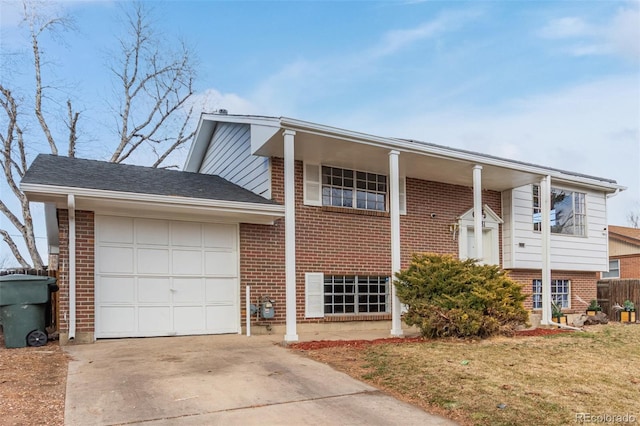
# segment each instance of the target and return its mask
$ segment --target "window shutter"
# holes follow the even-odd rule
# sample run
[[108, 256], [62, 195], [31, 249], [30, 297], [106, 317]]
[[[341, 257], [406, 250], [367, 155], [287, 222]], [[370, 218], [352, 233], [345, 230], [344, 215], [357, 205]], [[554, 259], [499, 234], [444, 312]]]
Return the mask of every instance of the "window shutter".
[[406, 198], [406, 177], [400, 177], [399, 182], [399, 210], [401, 215], [406, 215], [407, 213]]
[[305, 318], [320, 318], [324, 317], [324, 273], [305, 273]]
[[304, 163], [304, 183], [304, 204], [309, 205], [322, 206], [321, 175], [321, 166], [317, 164]]

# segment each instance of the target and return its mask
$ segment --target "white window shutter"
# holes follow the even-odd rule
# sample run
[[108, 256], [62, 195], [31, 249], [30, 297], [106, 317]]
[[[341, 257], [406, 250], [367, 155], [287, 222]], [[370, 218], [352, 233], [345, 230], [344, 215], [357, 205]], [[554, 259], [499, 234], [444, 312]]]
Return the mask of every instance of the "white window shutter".
[[399, 182], [399, 210], [401, 215], [405, 215], [407, 214], [406, 191], [406, 177], [400, 177]]
[[324, 273], [305, 273], [305, 318], [320, 318], [324, 317]]
[[304, 182], [304, 204], [307, 205], [322, 206], [321, 174], [321, 166], [317, 164], [313, 164], [305, 163], [303, 176]]

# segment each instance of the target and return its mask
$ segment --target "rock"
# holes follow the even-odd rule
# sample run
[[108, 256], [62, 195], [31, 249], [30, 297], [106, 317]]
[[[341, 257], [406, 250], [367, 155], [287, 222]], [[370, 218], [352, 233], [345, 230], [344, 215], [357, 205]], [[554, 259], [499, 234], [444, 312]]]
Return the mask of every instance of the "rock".
[[608, 319], [607, 315], [600, 311], [601, 312], [597, 312], [595, 316], [588, 316], [584, 315], [582, 316], [586, 316], [586, 318], [583, 324], [585, 325], [606, 324], [608, 323]]
[[589, 317], [585, 314], [583, 314], [578, 317], [575, 318], [572, 323], [574, 327], [582, 327], [585, 323], [585, 322]]

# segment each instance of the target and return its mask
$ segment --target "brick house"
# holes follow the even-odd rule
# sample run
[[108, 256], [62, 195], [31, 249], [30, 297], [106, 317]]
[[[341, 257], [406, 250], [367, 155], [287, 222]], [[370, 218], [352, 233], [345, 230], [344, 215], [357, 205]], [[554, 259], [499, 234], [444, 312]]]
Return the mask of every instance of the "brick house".
[[602, 273], [602, 279], [640, 279], [640, 229], [611, 225], [608, 230], [609, 267], [607, 272]]
[[530, 296], [524, 305], [548, 324], [552, 297], [569, 313], [584, 311], [581, 301], [595, 298], [598, 275], [608, 267], [607, 248], [606, 199], [624, 188], [609, 180], [416, 141], [380, 137], [288, 118], [214, 114], [203, 114], [183, 172], [171, 171], [52, 156], [38, 156], [23, 179], [22, 188], [31, 201], [45, 202], [50, 251], [59, 255], [61, 308], [61, 340], [92, 341], [99, 338], [242, 332], [247, 318], [246, 287], [250, 289], [250, 304], [273, 300], [274, 318], [259, 318], [257, 322], [283, 334], [286, 341], [296, 341], [298, 331], [332, 327], [387, 327], [392, 335], [402, 335], [401, 310], [390, 278], [417, 252], [449, 253], [504, 267]]

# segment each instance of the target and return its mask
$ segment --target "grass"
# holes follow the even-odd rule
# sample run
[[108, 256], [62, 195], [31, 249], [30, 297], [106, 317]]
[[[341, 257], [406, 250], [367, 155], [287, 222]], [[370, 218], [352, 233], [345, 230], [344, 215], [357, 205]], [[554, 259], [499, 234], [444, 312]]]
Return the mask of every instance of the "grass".
[[543, 337], [497, 338], [481, 341], [429, 341], [418, 343], [384, 344], [362, 348], [328, 348], [309, 352], [310, 356], [326, 362], [354, 377], [366, 381], [403, 399], [467, 425], [520, 425], [525, 424], [548, 425], [576, 424], [579, 413], [589, 413], [593, 415], [631, 415], [640, 423], [640, 325], [611, 324], [604, 326], [595, 326], [582, 333], [565, 333]]

